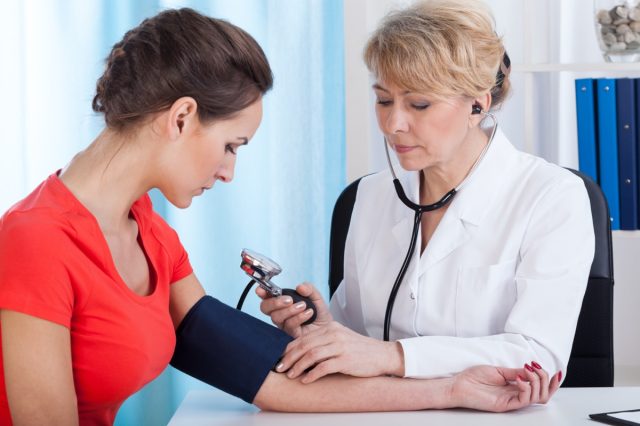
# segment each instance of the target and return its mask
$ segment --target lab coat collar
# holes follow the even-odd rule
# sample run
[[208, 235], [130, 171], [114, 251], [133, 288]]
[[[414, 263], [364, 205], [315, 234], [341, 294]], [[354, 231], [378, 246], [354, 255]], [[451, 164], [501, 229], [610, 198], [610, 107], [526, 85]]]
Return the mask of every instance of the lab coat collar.
[[480, 225], [501, 188], [508, 179], [504, 178], [509, 175], [515, 163], [517, 152], [498, 126], [494, 139], [485, 156], [454, 199], [452, 205], [460, 219], [469, 224], [476, 226]]
[[[455, 196], [428, 244], [424, 258], [421, 262], [424, 269], [442, 259], [470, 238], [469, 227], [480, 225], [501, 185], [513, 164], [513, 156], [516, 152], [499, 127], [494, 138], [484, 157], [470, 176], [467, 181]], [[410, 240], [414, 217], [414, 212], [406, 206], [395, 196], [395, 224], [392, 231], [399, 248], [406, 250]], [[416, 203], [419, 199], [419, 186], [420, 172], [404, 172], [401, 168], [398, 176], [408, 197]], [[416, 247], [421, 247], [419, 241]], [[418, 248], [415, 255], [419, 255]]]

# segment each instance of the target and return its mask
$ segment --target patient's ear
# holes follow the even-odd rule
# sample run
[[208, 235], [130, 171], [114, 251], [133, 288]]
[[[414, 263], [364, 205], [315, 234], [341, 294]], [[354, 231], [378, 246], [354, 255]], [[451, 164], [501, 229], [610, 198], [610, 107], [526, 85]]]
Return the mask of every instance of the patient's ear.
[[178, 139], [186, 132], [191, 132], [200, 125], [197, 113], [197, 102], [191, 97], [183, 97], [176, 100], [171, 106], [167, 112], [164, 121], [163, 127], [170, 139], [174, 140]]

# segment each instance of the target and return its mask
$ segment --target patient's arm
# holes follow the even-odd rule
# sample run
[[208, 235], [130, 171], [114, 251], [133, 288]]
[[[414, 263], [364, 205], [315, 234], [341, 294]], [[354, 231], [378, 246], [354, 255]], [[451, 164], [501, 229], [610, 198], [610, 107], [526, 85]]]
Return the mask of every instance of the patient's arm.
[[532, 372], [525, 369], [513, 369], [485, 366], [479, 366], [470, 368], [451, 378], [425, 380], [387, 377], [359, 378], [340, 375], [330, 375], [309, 384], [303, 384], [298, 380], [290, 380], [284, 374], [270, 373], [257, 394], [253, 403], [264, 410], [302, 412], [334, 412], [391, 411], [453, 408], [462, 407], [486, 411], [499, 412], [515, 410], [534, 403], [546, 403], [559, 387], [559, 381], [556, 373], [550, 381], [545, 371], [541, 369]]

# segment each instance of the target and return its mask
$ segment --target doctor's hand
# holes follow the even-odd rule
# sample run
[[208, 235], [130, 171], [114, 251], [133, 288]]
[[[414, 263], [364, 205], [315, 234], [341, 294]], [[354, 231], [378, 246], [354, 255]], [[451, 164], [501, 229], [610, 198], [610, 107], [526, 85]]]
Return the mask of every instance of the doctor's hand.
[[558, 373], [554, 374], [550, 381], [547, 373], [542, 368], [536, 368], [537, 364], [532, 363], [533, 367], [528, 364], [525, 368], [517, 369], [488, 366], [477, 366], [469, 368], [454, 376], [451, 387], [450, 396], [451, 407], [462, 407], [486, 411], [501, 412], [514, 410], [536, 403], [545, 404], [558, 389], [560, 382]]
[[310, 332], [325, 326], [333, 321], [331, 314], [321, 295], [313, 285], [306, 283], [296, 286], [296, 292], [303, 296], [308, 297], [314, 304], [317, 310], [317, 315], [316, 319], [313, 323], [306, 325], [301, 325], [312, 316], [312, 310], [307, 308], [304, 302], [293, 304], [291, 297], [287, 296], [271, 297], [266, 291], [259, 287], [256, 290], [256, 294], [264, 300], [260, 303], [260, 308], [263, 313], [271, 317], [272, 322], [279, 328], [283, 330], [292, 337], [297, 338]]
[[[276, 367], [276, 371], [281, 372], [287, 371], [287, 376], [292, 379], [302, 375], [301, 383], [310, 383], [328, 374], [339, 373], [361, 377], [370, 377], [384, 375], [404, 376], [404, 356], [399, 342], [386, 342], [361, 335], [332, 320], [328, 325], [309, 332], [289, 343], [280, 364]], [[308, 368], [311, 369], [303, 375]]]

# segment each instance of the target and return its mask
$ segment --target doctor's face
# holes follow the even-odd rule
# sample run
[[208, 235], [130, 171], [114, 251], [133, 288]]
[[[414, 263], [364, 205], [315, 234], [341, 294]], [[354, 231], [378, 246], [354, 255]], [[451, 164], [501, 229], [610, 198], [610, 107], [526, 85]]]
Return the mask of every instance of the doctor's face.
[[425, 93], [411, 92], [392, 83], [380, 81], [373, 86], [376, 96], [376, 113], [379, 126], [391, 148], [395, 151], [404, 170], [415, 171], [437, 166], [446, 168], [465, 147], [464, 143], [469, 131], [472, 99], [459, 97], [442, 100]]

